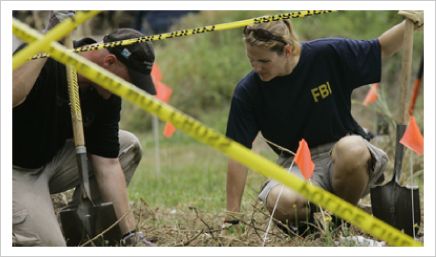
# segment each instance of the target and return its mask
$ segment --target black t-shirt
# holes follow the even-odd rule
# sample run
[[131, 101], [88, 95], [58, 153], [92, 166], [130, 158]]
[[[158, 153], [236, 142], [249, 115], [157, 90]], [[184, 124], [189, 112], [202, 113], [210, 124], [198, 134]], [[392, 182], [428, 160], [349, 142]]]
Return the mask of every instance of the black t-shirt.
[[[228, 120], [226, 136], [251, 149], [254, 138], [260, 130], [267, 140], [293, 151], [297, 150], [299, 141], [304, 138], [311, 147], [335, 141], [356, 129], [357, 124], [351, 114], [351, 93], [357, 87], [381, 81], [381, 54], [378, 39], [360, 41], [345, 39], [327, 38], [301, 43], [302, 49], [300, 60], [290, 75], [275, 78], [264, 83], [256, 72], [252, 71], [238, 83], [233, 96]], [[281, 151], [270, 145], [278, 155]]]
[[[25, 168], [38, 168], [50, 161], [64, 144], [66, 139], [73, 138], [71, 112], [70, 108], [65, 66], [53, 59], [49, 58], [40, 73], [38, 78], [29, 94], [24, 102], [13, 109], [13, 164]], [[91, 88], [84, 94], [80, 94], [86, 148], [88, 153], [110, 158], [116, 158], [119, 153], [119, 140], [118, 136], [121, 105], [121, 98], [113, 94], [107, 101], [100, 97], [95, 89]], [[74, 43], [76, 47], [97, 42], [89, 37]], [[22, 49], [26, 45], [21, 45], [16, 52]]]

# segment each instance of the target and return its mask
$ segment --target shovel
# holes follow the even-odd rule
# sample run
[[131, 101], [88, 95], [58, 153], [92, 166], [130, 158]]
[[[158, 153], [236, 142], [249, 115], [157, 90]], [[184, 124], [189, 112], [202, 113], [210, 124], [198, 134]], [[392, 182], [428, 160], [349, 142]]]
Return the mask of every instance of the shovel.
[[[77, 75], [75, 70], [72, 66], [66, 65], [71, 107], [71, 111], [73, 128], [75, 144], [76, 156], [81, 184], [77, 186], [72, 200], [67, 207], [64, 208], [58, 213], [61, 227], [68, 246], [77, 246], [86, 241], [95, 237], [117, 222], [117, 217], [112, 203], [107, 203], [95, 206], [91, 198], [88, 163], [84, 137], [77, 80]], [[96, 239], [93, 243], [100, 246], [107, 245], [116, 245], [121, 238], [121, 231], [118, 224], [103, 234], [101, 238]], [[73, 48], [71, 33], [64, 38], [65, 44], [68, 48]]]
[[371, 189], [371, 200], [373, 215], [409, 235], [414, 238], [419, 228], [414, 226], [416, 224], [420, 225], [421, 219], [419, 193], [418, 187], [404, 187], [399, 185], [400, 174], [401, 172], [404, 146], [399, 143], [406, 129], [407, 113], [405, 109], [405, 105], [407, 97], [407, 90], [410, 78], [410, 67], [412, 54], [413, 36], [413, 22], [406, 18], [406, 23], [404, 39], [403, 58], [402, 72], [401, 77], [400, 100], [400, 104], [398, 121], [396, 133], [396, 142], [395, 155], [394, 172], [392, 180], [387, 184]]
[[404, 146], [399, 142], [406, 129], [406, 125], [397, 125], [396, 141], [395, 156], [394, 173], [391, 181], [384, 185], [371, 189], [371, 200], [373, 215], [394, 227], [413, 237], [415, 236], [419, 229], [418, 227], [415, 228], [414, 224], [420, 224], [421, 220], [420, 206], [419, 191], [418, 187], [404, 187], [399, 185], [399, 181], [401, 172]]

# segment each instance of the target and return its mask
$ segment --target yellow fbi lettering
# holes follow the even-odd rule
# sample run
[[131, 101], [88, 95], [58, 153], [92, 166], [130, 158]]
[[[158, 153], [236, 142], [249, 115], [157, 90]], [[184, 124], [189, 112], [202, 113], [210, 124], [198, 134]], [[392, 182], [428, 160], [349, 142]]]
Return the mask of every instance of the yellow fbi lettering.
[[311, 92], [313, 96], [315, 102], [318, 102], [320, 97], [323, 99], [330, 95], [332, 92], [331, 88], [328, 81], [326, 84], [321, 85], [315, 88], [311, 89]]

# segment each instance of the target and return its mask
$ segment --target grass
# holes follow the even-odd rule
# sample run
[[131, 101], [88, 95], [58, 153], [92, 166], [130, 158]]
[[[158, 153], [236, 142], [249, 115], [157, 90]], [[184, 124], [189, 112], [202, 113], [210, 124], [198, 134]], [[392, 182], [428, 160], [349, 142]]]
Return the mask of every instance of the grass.
[[[140, 165], [129, 187], [130, 200], [137, 201], [143, 199], [152, 206], [156, 206], [162, 208], [186, 208], [193, 204], [203, 210], [214, 212], [218, 212], [225, 209], [225, 186], [227, 167], [227, 157], [218, 151], [191, 138], [178, 130], [171, 138], [167, 139], [161, 134], [164, 125], [161, 121], [159, 133], [160, 135], [159, 150], [160, 170], [158, 173], [156, 162], [156, 149], [154, 143], [154, 133], [148, 133], [140, 134], [139, 137], [144, 148], [144, 154]], [[248, 173], [248, 182], [254, 182], [251, 187], [259, 189], [264, 177], [254, 172]], [[251, 194], [256, 195], [252, 190], [247, 189], [246, 194]], [[264, 150], [272, 156], [272, 151]]]

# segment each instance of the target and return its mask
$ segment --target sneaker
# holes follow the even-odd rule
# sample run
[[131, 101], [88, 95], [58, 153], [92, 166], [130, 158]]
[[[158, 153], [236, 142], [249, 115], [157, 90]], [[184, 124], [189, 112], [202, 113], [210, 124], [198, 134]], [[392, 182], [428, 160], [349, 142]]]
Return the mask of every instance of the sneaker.
[[121, 240], [123, 246], [154, 246], [156, 245], [152, 243], [145, 239], [145, 238], [142, 232], [135, 232], [127, 235]]

